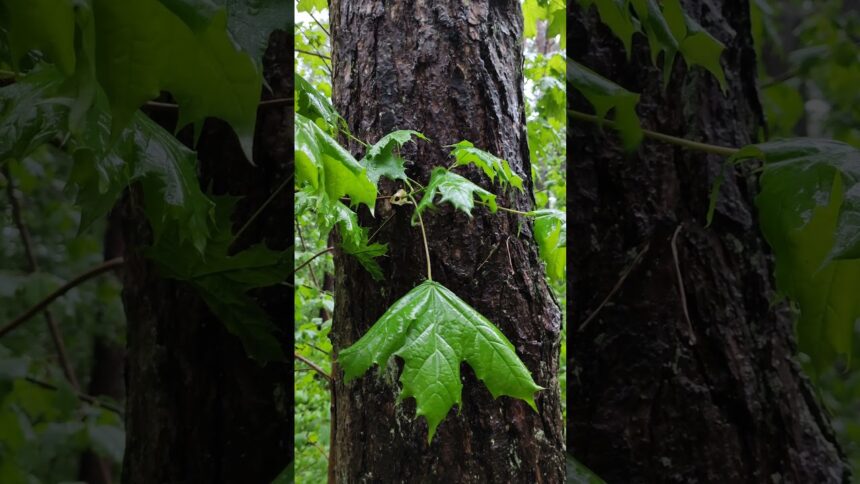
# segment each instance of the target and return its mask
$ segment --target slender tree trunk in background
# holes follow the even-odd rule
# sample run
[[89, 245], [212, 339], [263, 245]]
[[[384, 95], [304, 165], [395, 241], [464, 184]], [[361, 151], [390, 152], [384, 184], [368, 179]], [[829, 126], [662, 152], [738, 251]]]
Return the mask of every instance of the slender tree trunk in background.
[[[724, 183], [713, 226], [704, 228], [710, 188], [724, 159], [648, 140], [632, 156], [624, 153], [615, 135], [575, 121], [571, 126], [572, 249], [572, 346], [569, 432], [571, 453], [610, 483], [698, 482], [717, 483], [847, 483], [848, 473], [827, 417], [796, 362], [792, 323], [784, 304], [774, 305], [773, 267], [768, 248], [759, 231], [753, 201], [757, 182], [749, 167]], [[586, 14], [571, 1], [571, 46], [576, 60], [642, 96], [639, 112], [646, 128], [716, 144], [740, 146], [753, 141], [762, 117], [755, 86], [756, 61], [752, 48], [747, 1], [684, 1], [685, 10], [728, 47], [721, 60], [730, 84], [724, 97], [715, 79], [703, 69], [676, 69], [667, 92], [662, 92], [660, 72], [651, 66], [643, 37], [637, 37], [632, 62], [627, 62], [623, 48], [591, 10]], [[586, 328], [580, 327], [631, 264], [637, 252], [648, 248], [612, 300]], [[676, 246], [690, 323], [680, 298], [672, 241], [677, 229]], [[589, 110], [582, 97], [573, 97], [573, 108]]]
[[[531, 223], [506, 213], [491, 214], [477, 206], [472, 219], [446, 205], [425, 217], [433, 276], [500, 327], [544, 390], [537, 394], [538, 415], [522, 401], [504, 397], [495, 400], [465, 363], [462, 412], [452, 411], [440, 425], [432, 443], [428, 446], [426, 421], [416, 418], [413, 398], [396, 404], [399, 387], [395, 377], [381, 378], [372, 373], [345, 385], [338, 369], [334, 389], [336, 436], [332, 448], [336, 483], [378, 482], [557, 483], [564, 481], [563, 434], [557, 377], [560, 334], [560, 311], [547, 286], [534, 242]], [[408, 175], [426, 185], [432, 168], [452, 163], [445, 146], [465, 139], [509, 161], [513, 170], [525, 180], [526, 193], [504, 194], [476, 169], [458, 171], [483, 187], [500, 194], [499, 204], [521, 210], [532, 209], [529, 153], [526, 139], [522, 72], [522, 18], [520, 2], [515, 0], [433, 1], [333, 0], [330, 5], [333, 63], [333, 99], [355, 136], [371, 143], [395, 129], [413, 129], [425, 133], [432, 141], [404, 146]], [[373, 231], [392, 216], [373, 241], [389, 243], [389, 254], [379, 260], [386, 280], [377, 283], [351, 256], [335, 252], [335, 309], [332, 337], [336, 351], [356, 342], [392, 303], [427, 278], [420, 228], [409, 223], [413, 208], [379, 201], [374, 219], [365, 210], [360, 219]], [[380, 182], [380, 196], [394, 194], [396, 183]], [[351, 153], [361, 156], [363, 147], [350, 141]]]
[[[105, 396], [122, 403], [125, 395], [124, 381], [125, 361], [125, 348], [120, 344], [103, 335], [94, 335], [93, 340], [93, 361], [87, 393], [94, 397]], [[81, 456], [78, 479], [89, 484], [107, 484], [112, 482], [112, 466], [110, 461], [100, 457], [91, 450], [86, 450]], [[125, 244], [122, 234], [122, 226], [121, 213], [117, 210], [112, 210], [107, 217], [107, 225], [104, 238], [103, 260], [107, 261], [123, 255]], [[115, 326], [122, 325], [121, 321], [102, 321], [102, 325]], [[101, 320], [104, 316], [100, 310], [95, 316]]]
[[[134, 189], [124, 205], [126, 252], [123, 296], [128, 323], [127, 409], [126, 418], [127, 443], [123, 471], [123, 483], [189, 482], [224, 483], [269, 483], [292, 459], [292, 391], [290, 367], [286, 362], [261, 366], [247, 356], [238, 337], [231, 335], [188, 285], [161, 278], [153, 264], [141, 254], [152, 234], [141, 211], [140, 193]], [[238, 205], [233, 227], [239, 228], [292, 172], [293, 113], [290, 104], [266, 107], [259, 110], [255, 143], [255, 168], [243, 157], [233, 131], [224, 123], [208, 120], [198, 146], [202, 186], [212, 186], [212, 193], [244, 196]], [[246, 230], [237, 243], [238, 251], [263, 239], [271, 249], [280, 250], [292, 245], [292, 196], [277, 197]], [[278, 32], [272, 34], [264, 62], [265, 76], [274, 97], [289, 97], [293, 91], [292, 33]], [[284, 285], [256, 292], [257, 300], [276, 324], [284, 325], [284, 335], [288, 334], [286, 320], [291, 316], [292, 294]], [[158, 113], [157, 120], [171, 129], [176, 121], [176, 113]]]

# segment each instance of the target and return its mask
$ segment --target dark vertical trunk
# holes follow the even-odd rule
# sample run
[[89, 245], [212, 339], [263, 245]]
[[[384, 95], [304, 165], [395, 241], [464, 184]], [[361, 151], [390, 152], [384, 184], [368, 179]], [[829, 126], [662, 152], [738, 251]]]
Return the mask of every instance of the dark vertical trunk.
[[[843, 482], [849, 478], [828, 420], [796, 361], [792, 325], [783, 305], [773, 305], [772, 261], [758, 228], [753, 200], [757, 184], [749, 169], [734, 174], [724, 183], [713, 226], [704, 228], [710, 188], [723, 161], [718, 157], [646, 140], [634, 155], [625, 154], [615, 135], [575, 121], [571, 125], [572, 241], [572, 279], [573, 323], [569, 430], [572, 454], [610, 482], [637, 483], [669, 482], [748, 483], [777, 482]], [[597, 21], [595, 11], [585, 13], [572, 1], [571, 7], [573, 58], [643, 97], [639, 109], [645, 127], [705, 142], [739, 147], [754, 140], [762, 116], [755, 87], [755, 62], [746, 1], [684, 1], [685, 10], [728, 47], [722, 59], [730, 87], [724, 97], [714, 77], [699, 68], [685, 71], [677, 65], [668, 91], [661, 90], [661, 74], [650, 65], [643, 37], [637, 38], [632, 63], [626, 60], [622, 45]], [[581, 326], [632, 264], [632, 270], [612, 299], [585, 328]], [[689, 322], [680, 295], [676, 261], [680, 267]], [[580, 97], [572, 98], [574, 109], [589, 109]], [[634, 255], [648, 247], [637, 265]], [[676, 233], [677, 262], [671, 245]]]
[[[103, 335], [95, 335], [93, 339], [93, 361], [87, 393], [93, 396], [106, 396], [121, 403], [125, 394], [124, 384], [125, 350], [120, 344]], [[95, 452], [88, 450], [81, 455], [78, 477], [79, 480], [91, 484], [108, 484], [113, 482], [112, 475], [113, 471], [111, 462], [98, 456]], [[119, 211], [114, 210], [108, 216], [104, 242], [103, 257], [105, 261], [122, 256], [124, 249], [121, 220]], [[105, 321], [101, 323], [110, 327], [120, 325], [122, 321]], [[103, 315], [100, 311], [95, 315], [98, 319], [103, 319]]]
[[[161, 278], [153, 264], [141, 254], [151, 234], [140, 208], [139, 192], [132, 189], [130, 199], [124, 204], [126, 253], [123, 297], [128, 321], [127, 414], [127, 441], [122, 480], [127, 483], [181, 482], [241, 483], [269, 483], [292, 459], [291, 375], [287, 362], [270, 363], [263, 368], [247, 356], [239, 339], [229, 333], [189, 285]], [[290, 104], [259, 108], [255, 144], [255, 168], [244, 159], [234, 134], [223, 122], [207, 121], [198, 148], [203, 186], [211, 186], [214, 193], [242, 196], [234, 216], [235, 227], [239, 228], [291, 173], [293, 124]], [[271, 249], [285, 249], [292, 244], [292, 197], [278, 196], [244, 232], [236, 245], [241, 249], [264, 239]], [[292, 92], [292, 36], [284, 32], [273, 33], [264, 62], [265, 76], [274, 97], [289, 97]], [[276, 323], [285, 325], [285, 318], [292, 313], [292, 295], [282, 286], [256, 292], [256, 299]], [[161, 113], [156, 119], [170, 129], [176, 123], [175, 113]]]
[[[546, 285], [533, 238], [531, 224], [509, 214], [491, 214], [476, 206], [472, 219], [446, 205], [425, 217], [434, 277], [499, 326], [544, 390], [537, 394], [538, 415], [523, 402], [505, 397], [495, 400], [464, 363], [464, 383], [462, 412], [451, 411], [439, 427], [432, 443], [428, 446], [425, 420], [415, 418], [414, 399], [395, 404], [400, 384], [370, 374], [345, 385], [338, 370], [334, 387], [336, 435], [332, 450], [337, 483], [372, 482], [553, 483], [563, 482], [563, 437], [557, 376], [561, 314]], [[525, 124], [522, 70], [522, 15], [518, 0], [418, 1], [333, 0], [330, 8], [333, 43], [333, 100], [357, 137], [372, 142], [395, 129], [413, 129], [425, 133], [432, 141], [403, 147], [410, 177], [427, 184], [432, 167], [450, 165], [447, 145], [466, 139], [510, 162], [511, 168], [525, 180], [526, 192], [504, 194], [477, 170], [462, 170], [469, 179], [500, 195], [499, 204], [525, 211], [533, 207]], [[378, 202], [375, 219], [363, 212], [361, 221], [374, 229], [391, 216], [376, 238], [389, 244], [389, 255], [380, 260], [386, 280], [377, 283], [349, 256], [336, 252], [335, 310], [332, 336], [336, 351], [358, 340], [392, 303], [426, 278], [421, 230], [410, 225], [411, 207]], [[394, 193], [395, 183], [380, 183], [380, 196]], [[353, 141], [348, 147], [360, 156], [362, 147]]]

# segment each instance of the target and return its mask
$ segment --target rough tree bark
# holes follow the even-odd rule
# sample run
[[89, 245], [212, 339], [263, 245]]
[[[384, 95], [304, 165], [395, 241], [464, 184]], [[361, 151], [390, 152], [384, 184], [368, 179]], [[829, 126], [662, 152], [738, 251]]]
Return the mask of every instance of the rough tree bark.
[[[465, 381], [462, 412], [452, 411], [440, 425], [431, 445], [427, 444], [427, 426], [423, 419], [415, 419], [414, 399], [395, 404], [399, 388], [395, 375], [382, 379], [373, 371], [349, 384], [343, 383], [341, 370], [335, 373], [333, 420], [336, 427], [331, 457], [336, 483], [376, 482], [553, 483], [563, 482], [563, 436], [557, 375], [561, 315], [545, 282], [530, 224], [509, 214], [491, 214], [477, 206], [472, 219], [447, 207], [424, 217], [428, 234], [433, 276], [500, 327], [544, 390], [537, 394], [538, 415], [523, 402], [503, 396], [495, 401], [466, 364], [461, 365]], [[499, 204], [526, 211], [533, 206], [524, 110], [521, 33], [523, 20], [518, 0], [432, 1], [332, 0], [330, 8], [333, 49], [333, 99], [356, 137], [371, 142], [396, 129], [418, 129], [433, 141], [404, 146], [408, 175], [426, 185], [432, 168], [451, 164], [446, 146], [464, 139], [509, 161], [513, 170], [525, 179], [526, 194], [504, 194], [477, 170], [457, 169], [469, 179], [500, 195]], [[382, 314], [387, 307], [427, 277], [420, 229], [410, 224], [411, 207], [378, 202], [375, 219], [363, 212], [360, 219], [374, 231], [390, 218], [374, 240], [390, 244], [388, 256], [381, 259], [385, 280], [377, 283], [350, 256], [336, 252], [335, 308], [332, 337], [336, 351], [354, 343]], [[395, 183], [380, 183], [380, 196], [393, 194]], [[351, 153], [361, 156], [363, 147], [350, 141]]]
[[[123, 468], [123, 483], [185, 482], [238, 483], [269, 483], [292, 459], [292, 375], [287, 362], [261, 366], [247, 356], [239, 339], [229, 333], [189, 285], [161, 278], [155, 266], [142, 255], [151, 233], [141, 209], [140, 193], [134, 189], [122, 207], [125, 211], [124, 233], [126, 244], [123, 298], [128, 322], [127, 404], [126, 415], [127, 442]], [[212, 120], [206, 122], [198, 147], [202, 185], [219, 195], [227, 194], [245, 197], [238, 203], [233, 226], [238, 229], [292, 173], [293, 118], [291, 104], [262, 107], [258, 112], [254, 168], [244, 157], [229, 125]], [[266, 208], [236, 243], [237, 251], [262, 240], [274, 250], [285, 249], [292, 243], [292, 199], [285, 191]], [[293, 91], [292, 33], [273, 32], [264, 61], [264, 72], [273, 97], [289, 97]], [[257, 300], [276, 323], [284, 325], [284, 352], [288, 349], [286, 315], [292, 315], [292, 296], [285, 286], [256, 292]], [[176, 112], [152, 113], [159, 122], [171, 129], [176, 124]], [[190, 137], [187, 129], [179, 137], [187, 143]]]
[[[782, 304], [773, 306], [772, 260], [758, 228], [754, 203], [755, 177], [749, 168], [730, 177], [723, 186], [713, 226], [704, 228], [710, 188], [723, 162], [719, 157], [646, 140], [634, 154], [625, 154], [615, 135], [584, 122], [571, 122], [572, 251], [572, 346], [569, 432], [571, 453], [609, 482], [638, 483], [670, 482], [747, 483], [778, 482], [845, 482], [849, 478], [828, 419], [796, 362], [791, 319]], [[728, 47], [721, 60], [730, 84], [724, 97], [715, 79], [703, 69], [676, 66], [670, 87], [664, 93], [659, 72], [650, 65], [645, 39], [637, 37], [632, 62], [627, 62], [623, 47], [599, 21], [593, 9], [585, 14], [575, 1], [570, 4], [571, 45], [574, 59], [642, 96], [639, 112], [646, 128], [721, 145], [740, 146], [754, 140], [762, 118], [756, 88], [756, 61], [751, 41], [747, 1], [685, 0], [685, 10]], [[632, 270], [615, 296], [585, 328], [580, 327], [619, 280], [619, 275], [632, 265]], [[677, 231], [676, 246], [689, 322], [681, 299], [672, 240]], [[573, 96], [572, 107], [589, 110], [583, 98]], [[638, 264], [633, 261], [647, 247]]]

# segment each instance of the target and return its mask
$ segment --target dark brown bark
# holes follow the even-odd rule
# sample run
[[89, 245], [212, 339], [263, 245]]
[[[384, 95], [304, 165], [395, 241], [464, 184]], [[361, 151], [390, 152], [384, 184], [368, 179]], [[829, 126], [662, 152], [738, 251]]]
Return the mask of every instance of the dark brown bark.
[[[87, 393], [95, 397], [106, 396], [121, 403], [125, 394], [124, 382], [125, 360], [125, 348], [119, 343], [104, 335], [94, 335], [93, 340], [93, 361]], [[110, 460], [99, 457], [94, 451], [88, 450], [81, 455], [78, 479], [89, 484], [108, 484], [112, 482], [114, 470]], [[119, 211], [114, 210], [107, 216], [107, 225], [104, 238], [103, 259], [107, 261], [123, 255], [125, 244], [122, 235], [122, 222]], [[102, 321], [109, 326], [118, 326], [124, 322], [118, 321]], [[103, 315], [100, 310], [95, 317], [103, 319]]]
[[[847, 482], [848, 473], [827, 418], [797, 363], [791, 320], [784, 305], [770, 305], [774, 297], [772, 260], [759, 230], [753, 199], [757, 182], [749, 167], [732, 175], [723, 186], [713, 226], [704, 228], [710, 188], [724, 159], [647, 140], [632, 154], [624, 154], [616, 135], [582, 122], [571, 122], [572, 252], [572, 324], [569, 432], [571, 453], [610, 483], [701, 482], [713, 483], [814, 482]], [[686, 11], [728, 47], [722, 58], [729, 85], [725, 97], [712, 76], [702, 69], [676, 66], [669, 90], [662, 91], [660, 71], [650, 66], [645, 38], [637, 37], [632, 62], [627, 62], [622, 46], [597, 19], [593, 10], [586, 14], [572, 1], [570, 14], [572, 57], [643, 97], [638, 110], [646, 128], [720, 145], [741, 146], [754, 140], [762, 117], [755, 87], [756, 61], [751, 43], [747, 1], [683, 1]], [[647, 243], [648, 250], [613, 298], [584, 330], [580, 327]], [[676, 244], [690, 324], [684, 315], [671, 239], [680, 225]], [[573, 108], [590, 109], [581, 97], [572, 97]]]
[[[399, 389], [396, 374], [380, 378], [375, 370], [349, 384], [343, 383], [341, 370], [336, 372], [334, 422], [337, 427], [332, 450], [336, 483], [376, 482], [563, 483], [563, 434], [557, 378], [560, 324], [560, 312], [546, 284], [529, 222], [506, 213], [491, 214], [477, 206], [471, 218], [445, 205], [424, 217], [428, 234], [433, 276], [496, 324], [512, 342], [537, 382], [548, 389], [537, 393], [538, 415], [521, 401], [505, 397], [495, 400], [466, 364], [462, 365], [464, 383], [462, 412], [451, 411], [439, 427], [432, 443], [428, 446], [426, 421], [415, 418], [414, 399], [395, 404]], [[333, 43], [333, 100], [356, 136], [371, 142], [396, 129], [418, 129], [433, 141], [404, 146], [408, 175], [426, 185], [432, 168], [451, 164], [446, 146], [467, 138], [479, 147], [508, 160], [513, 170], [525, 179], [526, 193], [503, 193], [476, 169], [456, 169], [474, 182], [500, 195], [498, 204], [526, 211], [533, 206], [524, 110], [520, 4], [517, 0], [413, 1], [334, 0], [330, 8]], [[412, 208], [379, 201], [374, 219], [364, 212], [360, 219], [374, 230], [390, 217], [375, 239], [389, 244], [389, 254], [380, 260], [385, 279], [377, 283], [353, 258], [336, 252], [335, 310], [332, 337], [336, 351], [357, 341], [392, 303], [427, 277], [420, 229], [410, 224]], [[396, 183], [380, 182], [380, 195], [394, 194]], [[354, 155], [361, 155], [362, 147], [353, 141], [349, 146]]]
[[[134, 189], [124, 206], [126, 251], [123, 297], [128, 321], [127, 416], [127, 441], [122, 482], [269, 483], [292, 459], [292, 390], [290, 366], [285, 362], [262, 366], [247, 356], [239, 339], [229, 333], [188, 284], [164, 279], [141, 252], [152, 235], [140, 208], [140, 193]], [[234, 216], [234, 228], [241, 226], [292, 173], [293, 114], [290, 104], [262, 107], [258, 112], [254, 157], [257, 167], [251, 166], [241, 153], [235, 136], [227, 124], [207, 120], [198, 147], [202, 185], [216, 193], [242, 196]], [[237, 251], [261, 240], [277, 251], [292, 245], [292, 199], [285, 192], [263, 211], [237, 242]], [[273, 90], [272, 97], [289, 97], [292, 92], [292, 33], [278, 32], [272, 34], [264, 63], [266, 80]], [[292, 313], [292, 295], [284, 285], [256, 292], [258, 302], [284, 331], [284, 353], [288, 348], [286, 316]], [[176, 123], [175, 113], [158, 112], [157, 120], [170, 128]], [[187, 129], [180, 138], [188, 142]]]

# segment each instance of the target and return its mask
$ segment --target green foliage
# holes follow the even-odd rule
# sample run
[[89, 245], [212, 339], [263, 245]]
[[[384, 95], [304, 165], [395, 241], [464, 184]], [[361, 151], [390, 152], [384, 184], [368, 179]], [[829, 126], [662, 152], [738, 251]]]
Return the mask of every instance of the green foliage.
[[566, 213], [558, 210], [548, 209], [543, 209], [532, 212], [535, 219], [535, 237], [539, 247], [540, 255], [547, 265], [547, 276], [556, 281], [564, 281], [566, 264], [566, 238], [567, 234], [566, 219]]
[[307, 183], [311, 186], [324, 192], [332, 200], [336, 200], [345, 195], [350, 197], [351, 204], [357, 205], [363, 203], [373, 210], [377, 192], [375, 184], [368, 178], [367, 169], [357, 162], [354, 157], [335, 140], [312, 121], [296, 113], [295, 150], [297, 183]]
[[414, 225], [418, 215], [428, 207], [432, 207], [437, 193], [441, 196], [440, 202], [448, 202], [471, 217], [471, 212], [474, 205], [474, 196], [477, 195], [483, 203], [487, 205], [492, 212], [496, 212], [497, 208], [496, 201], [496, 196], [461, 176], [442, 168], [435, 168], [432, 173], [430, 181], [425, 189], [425, 194], [417, 206], [413, 218]]
[[566, 454], [566, 484], [606, 484], [603, 480], [579, 462], [569, 454]]
[[543, 22], [547, 37], [553, 37], [558, 36], [560, 40], [560, 47], [564, 49], [566, 42], [566, 35], [567, 31], [566, 24], [567, 13], [565, 3], [557, 0], [524, 0], [523, 5], [524, 27], [524, 37], [531, 38], [536, 36], [538, 27]]
[[75, 71], [76, 54], [74, 48], [74, 3], [70, 0], [5, 0], [0, 5], [5, 18], [2, 22], [8, 33], [8, 40], [12, 58], [12, 65], [16, 68], [29, 52], [34, 49], [41, 51], [59, 67], [68, 76]]
[[835, 355], [850, 356], [855, 321], [860, 315], [860, 302], [852, 295], [860, 280], [860, 226], [860, 205], [858, 201], [860, 152], [846, 144], [829, 140], [791, 139], [760, 144], [745, 148], [737, 155], [736, 159], [757, 158], [765, 161], [757, 203], [759, 208], [761, 228], [776, 257], [776, 277], [779, 290], [798, 304], [801, 313], [797, 323], [798, 342], [801, 350], [813, 357], [813, 362], [819, 370], [831, 364]]
[[568, 82], [586, 98], [594, 107], [599, 118], [604, 118], [610, 110], [614, 110], [614, 119], [626, 149], [631, 150], [638, 146], [643, 136], [639, 119], [636, 113], [635, 108], [639, 100], [639, 95], [631, 92], [610, 81], [568, 58]]
[[429, 428], [428, 441], [431, 441], [437, 427], [454, 404], [461, 405], [460, 363], [465, 361], [472, 367], [477, 377], [482, 380], [495, 398], [506, 395], [522, 399], [537, 412], [533, 397], [534, 393], [542, 388], [534, 382], [528, 370], [518, 358], [512, 345], [502, 333], [489, 321], [441, 284], [431, 281], [425, 281], [394, 303], [366, 334], [351, 346], [340, 351], [338, 361], [344, 370], [346, 382], [363, 374], [374, 364], [385, 367], [390, 357], [395, 354], [404, 360], [405, 365], [400, 377], [403, 387], [400, 398], [415, 397], [418, 416], [426, 416]]
[[[585, 9], [595, 5], [603, 23], [623, 42], [629, 57], [632, 50], [632, 38], [635, 33], [643, 33], [649, 42], [652, 63], [656, 66], [659, 55], [663, 52], [663, 63], [664, 85], [668, 84], [675, 58], [679, 51], [689, 66], [701, 66], [717, 78], [722, 89], [726, 90], [726, 79], [720, 62], [720, 58], [725, 47], [721, 42], [712, 36], [693, 19], [684, 12], [679, 0], [664, 0], [659, 6], [657, 0], [608, 0], [604, 1], [586, 0], [579, 0], [580, 5]], [[631, 15], [631, 6], [636, 16]]]
[[148, 251], [147, 255], [154, 260], [165, 276], [191, 282], [214, 314], [218, 316], [229, 331], [241, 339], [248, 355], [262, 362], [284, 360], [284, 354], [280, 344], [279, 331], [266, 314], [246, 293], [252, 289], [275, 285], [287, 279], [292, 272], [292, 253], [271, 250], [261, 243], [231, 255], [230, 248], [235, 237], [231, 225], [230, 217], [237, 199], [230, 197], [216, 197], [215, 225], [204, 254], [183, 248], [177, 230], [167, 235], [170, 242], [156, 245]]
[[423, 140], [428, 140], [422, 133], [410, 130], [398, 130], [384, 136], [367, 150], [365, 157], [361, 161], [361, 165], [367, 167], [368, 177], [372, 183], [376, 184], [381, 176], [394, 180], [406, 180], [404, 166], [405, 160], [399, 156], [399, 150], [403, 145], [411, 140], [413, 136]]
[[512, 186], [523, 192], [522, 180], [519, 176], [513, 173], [507, 161], [499, 158], [483, 150], [477, 148], [470, 142], [465, 140], [452, 145], [451, 155], [456, 159], [454, 166], [460, 166], [472, 164], [482, 169], [485, 174], [494, 182], [496, 177], [499, 177], [499, 182], [502, 187]]

